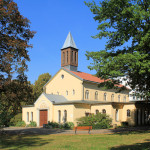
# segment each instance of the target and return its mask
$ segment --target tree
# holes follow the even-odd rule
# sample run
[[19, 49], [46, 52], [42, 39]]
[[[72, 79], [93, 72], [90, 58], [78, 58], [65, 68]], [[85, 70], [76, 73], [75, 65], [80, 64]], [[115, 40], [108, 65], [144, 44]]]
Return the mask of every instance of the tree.
[[43, 87], [48, 81], [51, 77], [52, 76], [48, 73], [43, 73], [45, 74], [41, 74], [38, 78], [38, 80], [36, 80], [33, 86], [33, 92], [34, 98], [35, 100], [41, 95], [43, 91]]
[[30, 104], [32, 103], [33, 95], [31, 86], [30, 82], [24, 81], [24, 82], [17, 80], [13, 80], [11, 81], [6, 83], [7, 85], [3, 91], [0, 95], [0, 125], [2, 125], [9, 126], [10, 120], [17, 114], [21, 112], [22, 112], [22, 106], [26, 104]]
[[24, 101], [26, 104], [29, 100], [31, 92], [32, 94], [32, 90], [30, 87], [29, 83], [27, 82], [27, 78], [25, 74], [25, 71], [27, 71], [27, 66], [26, 62], [30, 60], [28, 53], [28, 48], [31, 48], [32, 46], [33, 45], [29, 44], [29, 40], [34, 36], [35, 32], [30, 30], [30, 21], [19, 13], [18, 9], [17, 4], [11, 0], [0, 0], [0, 124], [7, 125], [9, 124], [10, 118], [17, 114], [17, 110], [21, 109], [21, 103], [22, 105]]
[[0, 63], [0, 78], [1, 86], [6, 79], [11, 79], [15, 72], [19, 76], [24, 76], [24, 71], [28, 70], [27, 69], [26, 61], [27, 61], [31, 60], [29, 58], [28, 51], [27, 49], [32, 47], [33, 46], [29, 44], [29, 40], [33, 37], [35, 32], [34, 31], [30, 31], [30, 21], [26, 18], [22, 16], [18, 10], [17, 4], [11, 0], [1, 0], [0, 3]]
[[[98, 4], [93, 1], [86, 4], [90, 9], [94, 15], [95, 21], [98, 21], [98, 27], [99, 33], [93, 38], [100, 38], [98, 39], [107, 38], [107, 43], [105, 49], [95, 52], [87, 52], [86, 54], [88, 59], [93, 59], [93, 63], [88, 67], [97, 71], [97, 76], [102, 78], [106, 80], [105, 86], [110, 87], [115, 84], [120, 82], [119, 80], [115, 80], [119, 77], [123, 77], [131, 87], [133, 89], [137, 88], [135, 89], [142, 94], [141, 95], [145, 97], [146, 100], [150, 99], [150, 1], [148, 0], [104, 0]], [[107, 79], [112, 79], [108, 81]]]

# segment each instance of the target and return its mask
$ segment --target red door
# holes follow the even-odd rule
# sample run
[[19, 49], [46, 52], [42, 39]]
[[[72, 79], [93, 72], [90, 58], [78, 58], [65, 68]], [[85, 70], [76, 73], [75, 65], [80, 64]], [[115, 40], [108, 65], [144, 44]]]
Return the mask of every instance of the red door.
[[43, 124], [47, 124], [48, 123], [47, 118], [47, 113], [48, 115], [47, 110], [40, 110], [40, 126], [43, 126]]

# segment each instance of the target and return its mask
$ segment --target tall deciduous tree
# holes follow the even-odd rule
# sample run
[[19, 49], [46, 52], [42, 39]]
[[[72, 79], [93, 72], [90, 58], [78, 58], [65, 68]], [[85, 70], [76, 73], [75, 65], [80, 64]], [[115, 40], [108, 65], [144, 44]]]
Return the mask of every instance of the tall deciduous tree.
[[[93, 59], [93, 63], [88, 67], [91, 69], [95, 69], [97, 72], [97, 76], [106, 79], [112, 79], [112, 84], [108, 84], [112, 86], [120, 81], [114, 80], [118, 77], [122, 77], [127, 76], [123, 79], [126, 80], [128, 77], [128, 83], [134, 90], [134, 88], [142, 94], [146, 99], [150, 99], [150, 1], [148, 0], [104, 0], [98, 3], [94, 2], [85, 3], [90, 9], [94, 15], [94, 19], [98, 22], [98, 28], [99, 32], [94, 38], [102, 39], [103, 37], [107, 39], [107, 43], [105, 49], [106, 50], [102, 50], [95, 52], [87, 52], [87, 59]], [[107, 81], [105, 85], [108, 86]], [[105, 80], [110, 81], [111, 80]]]
[[34, 98], [35, 100], [41, 95], [43, 91], [43, 87], [48, 81], [51, 77], [52, 76], [48, 73], [43, 73], [45, 74], [41, 74], [38, 78], [38, 80], [36, 80], [33, 86], [33, 92]]
[[[14, 116], [20, 108], [21, 103], [29, 101], [26, 99], [31, 96], [30, 95], [32, 92], [29, 85], [28, 86], [27, 78], [25, 74], [26, 69], [27, 71], [27, 66], [26, 61], [29, 61], [28, 48], [32, 47], [33, 46], [29, 44], [29, 40], [33, 37], [35, 32], [31, 31], [30, 28], [30, 21], [26, 18], [20, 14], [17, 4], [11, 0], [0, 0], [0, 124], [8, 125], [10, 118]], [[17, 77], [17, 79], [14, 78]], [[12, 79], [13, 76], [13, 81]]]

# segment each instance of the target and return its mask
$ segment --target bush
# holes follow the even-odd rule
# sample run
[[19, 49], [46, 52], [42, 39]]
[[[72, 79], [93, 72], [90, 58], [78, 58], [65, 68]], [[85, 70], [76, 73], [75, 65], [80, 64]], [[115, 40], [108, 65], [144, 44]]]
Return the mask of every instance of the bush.
[[79, 118], [78, 120], [79, 122], [78, 126], [92, 126], [93, 129], [101, 129], [110, 128], [112, 120], [108, 115], [99, 113], [95, 115], [93, 114], [89, 116]]
[[121, 126], [123, 127], [127, 127], [128, 126], [128, 122], [121, 122]]
[[34, 121], [30, 121], [30, 124], [26, 126], [29, 127], [36, 127], [37, 125], [38, 124]]
[[48, 128], [54, 128], [67, 129], [73, 129], [74, 125], [74, 123], [72, 122], [67, 122], [63, 124], [60, 124], [56, 122], [48, 122], [48, 124], [44, 124], [46, 125], [43, 127]]
[[19, 113], [16, 115], [12, 118], [11, 117], [10, 124], [12, 126], [16, 126], [17, 123], [21, 121], [22, 121], [22, 113]]
[[15, 126], [18, 127], [25, 127], [26, 125], [27, 124], [23, 121], [18, 121]]

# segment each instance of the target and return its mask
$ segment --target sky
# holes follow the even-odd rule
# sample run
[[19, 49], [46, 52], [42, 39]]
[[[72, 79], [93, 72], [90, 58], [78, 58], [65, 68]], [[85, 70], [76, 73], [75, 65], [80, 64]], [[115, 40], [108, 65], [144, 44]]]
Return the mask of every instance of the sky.
[[84, 0], [42, 0], [44, 1], [38, 0], [14, 0], [17, 4], [20, 12], [23, 16], [29, 19], [31, 23], [31, 30], [36, 31], [34, 38], [29, 42], [33, 45], [33, 49], [29, 49], [29, 54], [31, 61], [27, 63], [28, 65], [28, 72], [26, 73], [29, 81], [33, 84], [38, 78], [38, 76], [44, 73], [48, 73], [53, 76], [54, 76], [61, 67], [61, 49], [69, 32], [71, 32], [76, 45], [79, 50], [78, 55], [78, 71], [87, 72], [85, 73], [95, 74], [95, 71], [89, 71], [88, 67], [93, 60], [87, 60], [85, 55], [87, 51], [98, 51], [104, 49], [106, 43], [105, 39], [99, 40], [101, 39], [93, 39], [91, 36], [97, 35], [98, 31], [97, 28], [98, 24], [93, 18], [94, 16], [88, 7], [84, 4]]

